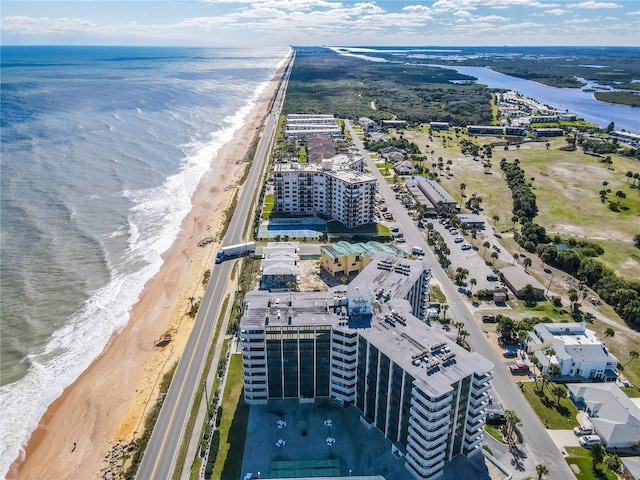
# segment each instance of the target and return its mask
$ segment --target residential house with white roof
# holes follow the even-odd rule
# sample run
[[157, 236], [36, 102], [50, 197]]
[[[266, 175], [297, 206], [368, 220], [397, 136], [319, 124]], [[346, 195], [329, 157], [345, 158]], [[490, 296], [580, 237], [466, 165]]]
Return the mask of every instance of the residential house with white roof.
[[582, 408], [588, 413], [594, 429], [603, 442], [603, 446], [608, 449], [618, 449], [633, 448], [640, 439], [640, 408], [614, 383], [605, 383], [601, 384], [568, 384], [569, 396], [576, 405]]
[[619, 361], [607, 349], [605, 344], [598, 339], [594, 331], [585, 328], [585, 323], [539, 323], [534, 328], [527, 346], [529, 353], [535, 355], [544, 373], [552, 373], [556, 364], [558, 369], [558, 376], [566, 378], [573, 377], [577, 380], [588, 381], [602, 381], [607, 382], [614, 381], [617, 377], [615, 371]]

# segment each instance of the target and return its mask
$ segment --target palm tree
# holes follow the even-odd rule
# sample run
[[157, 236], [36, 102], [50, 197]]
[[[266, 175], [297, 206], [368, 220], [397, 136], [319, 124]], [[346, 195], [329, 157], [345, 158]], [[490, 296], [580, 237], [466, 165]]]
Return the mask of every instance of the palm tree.
[[[472, 291], [474, 286], [477, 285], [477, 280], [475, 278], [471, 278], [469, 281], [470, 286], [471, 284], [471, 289], [470, 287], [469, 292], [471, 292]], [[636, 352], [635, 352], [636, 354], [638, 353]]]
[[621, 200], [625, 198], [626, 198], [626, 194], [623, 191], [619, 190], [617, 191], [616, 191], [615, 195], [617, 198], [617, 200], [616, 205], [619, 206]]
[[510, 410], [505, 410], [504, 414], [507, 421], [507, 440], [510, 442], [516, 426], [520, 421], [520, 419], [514, 411]]
[[486, 241], [484, 242], [483, 243], [484, 250], [483, 253], [483, 258], [485, 257], [486, 251], [489, 246], [490, 246], [490, 242]]
[[449, 306], [448, 304], [445, 304], [442, 306], [443, 310], [443, 320], [446, 320], [446, 313], [449, 308]]
[[515, 232], [515, 223], [517, 223], [519, 221], [519, 217], [515, 215], [511, 217], [512, 224], [512, 228]]
[[626, 174], [626, 180], [627, 184], [629, 183], [629, 179], [632, 179], [633, 177], [633, 172], [629, 171], [627, 171]]
[[564, 396], [566, 396], [566, 391], [563, 387], [559, 385], [555, 385], [552, 389], [552, 393], [556, 398], [558, 406], [560, 406], [560, 399]]
[[547, 475], [549, 474], [549, 470], [546, 466], [542, 464], [538, 464], [536, 467], [536, 472], [538, 476], [538, 480], [542, 480], [542, 477]]
[[493, 265], [495, 265], [495, 261], [498, 257], [499, 256], [497, 252], [496, 253], [495, 251], [491, 253], [490, 257], [493, 259], [492, 264]]
[[612, 328], [610, 327], [605, 330], [605, 337], [613, 337], [615, 334], [615, 330]]
[[464, 194], [465, 188], [466, 190], [466, 185], [465, 183], [461, 183], [460, 185], [461, 195], [461, 205], [463, 202]]
[[549, 348], [545, 350], [544, 353], [547, 357], [548, 363], [547, 371], [549, 371], [551, 364], [551, 357], [555, 355], [556, 352], [555, 351], [553, 348]]
[[495, 228], [496, 224], [500, 217], [496, 214], [492, 216], [492, 218], [494, 221], [494, 226]]
[[626, 363], [624, 364], [625, 366], [632, 361], [636, 359], [640, 356], [640, 354], [639, 352], [635, 350], [631, 350], [629, 353], [630, 357], [630, 360]]
[[528, 267], [530, 267], [532, 265], [532, 261], [531, 258], [527, 257], [525, 257], [523, 261], [523, 264], [525, 268], [525, 271], [527, 271]]
[[541, 378], [542, 381], [540, 391], [543, 391], [545, 386], [550, 380], [550, 376], [546, 373], [542, 373]]

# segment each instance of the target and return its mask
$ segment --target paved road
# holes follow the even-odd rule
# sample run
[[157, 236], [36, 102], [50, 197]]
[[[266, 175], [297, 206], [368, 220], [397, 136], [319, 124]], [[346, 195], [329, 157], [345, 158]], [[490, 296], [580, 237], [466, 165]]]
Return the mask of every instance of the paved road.
[[[225, 262], [212, 267], [211, 276], [191, 333], [169, 389], [136, 477], [141, 480], [162, 479], [171, 478], [196, 390], [197, 390], [211, 342], [219, 310], [225, 294], [233, 262]], [[246, 227], [255, 207], [254, 202], [258, 192], [268, 153], [275, 133], [289, 74], [293, 59], [291, 59], [278, 93], [272, 110], [266, 120], [250, 172], [242, 190], [225, 238], [224, 244], [232, 244], [244, 241]]]
[[[524, 463], [528, 470], [528, 475], [534, 475], [535, 464], [545, 464], [551, 473], [551, 478], [574, 478], [573, 474], [544, 427], [531, 407], [520, 392], [504, 364], [504, 359], [500, 357], [486, 338], [480, 327], [476, 322], [462, 296], [451, 282], [424, 240], [423, 235], [401, 204], [395, 199], [395, 195], [390, 186], [382, 176], [355, 133], [350, 122], [346, 121], [346, 126], [373, 174], [378, 180], [378, 189], [405, 236], [409, 251], [413, 245], [423, 247], [426, 253], [425, 258], [432, 262], [432, 276], [441, 283], [443, 292], [446, 296], [449, 304], [448, 317], [463, 322], [470, 335], [467, 340], [472, 349], [478, 352], [494, 363], [493, 396], [498, 398], [505, 409], [516, 411], [522, 422], [521, 431], [525, 440], [524, 447], [528, 453]], [[517, 479], [523, 475], [516, 475]]]

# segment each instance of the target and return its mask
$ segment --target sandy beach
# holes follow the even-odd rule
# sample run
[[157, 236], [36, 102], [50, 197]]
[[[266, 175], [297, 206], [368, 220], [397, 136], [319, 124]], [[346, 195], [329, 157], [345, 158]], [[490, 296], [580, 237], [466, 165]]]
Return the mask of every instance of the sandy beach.
[[[195, 321], [186, 314], [191, 309], [191, 299], [200, 300], [204, 290], [202, 279], [205, 271], [213, 265], [226, 208], [231, 202], [238, 188], [237, 183], [247, 163], [237, 163], [244, 157], [261, 127], [282, 74], [282, 68], [265, 89], [253, 110], [229, 143], [220, 148], [209, 172], [201, 182], [194, 196], [192, 209], [182, 223], [182, 233], [163, 257], [164, 263], [158, 274], [146, 284], [143, 292], [131, 312], [130, 321], [121, 333], [115, 336], [102, 354], [48, 409], [27, 444], [24, 455], [13, 463], [7, 478], [32, 479], [44, 478], [61, 479], [81, 479], [98, 478], [106, 457], [115, 443], [129, 442], [141, 431], [145, 414], [157, 398], [158, 386], [163, 374], [178, 361]], [[166, 333], [171, 333], [172, 339], [168, 345], [159, 348], [153, 345]], [[208, 237], [216, 239], [202, 248], [197, 244]]]

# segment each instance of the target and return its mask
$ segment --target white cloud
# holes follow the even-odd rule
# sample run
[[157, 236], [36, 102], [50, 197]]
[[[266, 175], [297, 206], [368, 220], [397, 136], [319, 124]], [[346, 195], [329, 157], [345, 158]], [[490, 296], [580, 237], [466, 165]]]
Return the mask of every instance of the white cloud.
[[566, 10], [558, 8], [555, 9], [547, 10], [543, 12], [544, 14], [551, 15], [563, 15], [568, 11]]
[[568, 5], [570, 7], [588, 9], [604, 9], [617, 8], [621, 8], [620, 4], [609, 2], [585, 1], [584, 2], [576, 3]]
[[568, 24], [581, 24], [592, 23], [592, 21], [591, 19], [581, 18], [576, 18], [574, 19], [567, 20], [563, 23]]
[[96, 30], [97, 26], [93, 23], [84, 19], [76, 18], [58, 18], [40, 17], [14, 16], [12, 17], [5, 17], [2, 21], [2, 28], [3, 32], [14, 33], [35, 33], [39, 34], [58, 33], [80, 33], [85, 32], [90, 33]]

